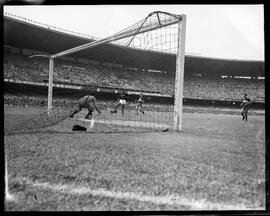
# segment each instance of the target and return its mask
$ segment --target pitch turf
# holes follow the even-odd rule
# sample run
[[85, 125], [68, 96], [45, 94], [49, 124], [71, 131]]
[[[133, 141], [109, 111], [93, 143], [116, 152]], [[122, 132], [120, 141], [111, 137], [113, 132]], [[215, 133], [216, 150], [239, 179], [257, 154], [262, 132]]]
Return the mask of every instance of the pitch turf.
[[[9, 187], [10, 193], [16, 196], [16, 201], [5, 203], [5, 210], [170, 210], [211, 209], [224, 209], [228, 208], [237, 209], [265, 209], [265, 203], [265, 157], [265, 139], [264, 116], [250, 116], [249, 122], [242, 122], [239, 115], [184, 113], [183, 118], [183, 131], [179, 133], [170, 132], [158, 132], [140, 133], [135, 131], [128, 133], [107, 133], [109, 129], [95, 133], [87, 132], [72, 132], [70, 123], [66, 122], [51, 129], [33, 133], [24, 133], [5, 137], [5, 144], [8, 155]], [[5, 124], [11, 123], [21, 115], [20, 108], [10, 108], [5, 111]], [[163, 198], [168, 201], [159, 201]]]

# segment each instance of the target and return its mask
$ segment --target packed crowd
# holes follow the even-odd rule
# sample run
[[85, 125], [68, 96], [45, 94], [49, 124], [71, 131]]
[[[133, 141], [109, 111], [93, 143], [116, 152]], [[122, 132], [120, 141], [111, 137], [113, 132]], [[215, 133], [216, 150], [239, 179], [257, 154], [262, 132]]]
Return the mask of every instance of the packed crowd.
[[241, 98], [243, 95], [243, 93], [247, 93], [249, 95], [253, 98], [259, 99], [260, 98], [264, 98], [265, 93], [264, 92], [264, 80], [238, 79], [231, 79], [221, 78], [217, 79], [201, 78], [189, 78], [184, 80], [184, 95], [188, 98], [198, 98], [205, 99], [209, 98], [220, 99], [224, 100], [237, 99]]
[[4, 63], [4, 77], [8, 79], [18, 80], [23, 81], [29, 81], [30, 79], [30, 77], [28, 73], [27, 73], [19, 67], [18, 67], [11, 63]]
[[[130, 70], [118, 68], [114, 68], [102, 65], [96, 65], [77, 63], [61, 60], [56, 60], [54, 70], [54, 80], [57, 81], [76, 84], [91, 85], [120, 88], [142, 91], [148, 91], [159, 92], [164, 94], [173, 95], [174, 91], [174, 74], [139, 71]], [[222, 79], [211, 79], [198, 77], [185, 77], [184, 82], [184, 97], [189, 98], [212, 99], [238, 99], [242, 97], [242, 93], [244, 92], [254, 98], [264, 98], [264, 80]], [[25, 81], [34, 81], [39, 82], [48, 79], [49, 67], [47, 59], [29, 59], [19, 54], [5, 54], [4, 59], [4, 78]]]

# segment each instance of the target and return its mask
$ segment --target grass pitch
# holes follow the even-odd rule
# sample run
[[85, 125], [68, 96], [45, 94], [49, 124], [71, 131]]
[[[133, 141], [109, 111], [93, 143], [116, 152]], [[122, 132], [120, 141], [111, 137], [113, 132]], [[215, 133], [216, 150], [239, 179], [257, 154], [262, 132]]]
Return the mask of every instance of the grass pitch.
[[[265, 209], [265, 123], [264, 116], [250, 116], [248, 122], [241, 122], [241, 115], [225, 115], [198, 113], [183, 113], [183, 131], [179, 133], [169, 132], [156, 132], [140, 133], [136, 131], [121, 133], [108, 133], [109, 129], [104, 127], [94, 133], [90, 132], [71, 132], [72, 124], [67, 121], [59, 125], [40, 132], [11, 135], [5, 137], [5, 146], [8, 154], [9, 192], [16, 197], [15, 201], [5, 203], [6, 211], [42, 210], [151, 210], [236, 209]], [[22, 115], [18, 107], [9, 107], [5, 112], [5, 125], [13, 122]]]

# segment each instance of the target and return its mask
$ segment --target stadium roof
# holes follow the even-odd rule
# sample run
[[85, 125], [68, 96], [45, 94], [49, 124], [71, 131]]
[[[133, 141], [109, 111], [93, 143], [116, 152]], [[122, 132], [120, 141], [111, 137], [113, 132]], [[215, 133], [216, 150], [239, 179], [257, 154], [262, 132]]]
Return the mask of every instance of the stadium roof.
[[[6, 45], [23, 49], [24, 48], [41, 51], [52, 54], [93, 41], [93, 37], [73, 32], [68, 32], [62, 29], [47, 25], [38, 23], [27, 19], [23, 20], [21, 18], [17, 17], [4, 16], [4, 45]], [[69, 57], [82, 58], [111, 63], [112, 62], [132, 67], [138, 67], [140, 66], [147, 69], [167, 71], [171, 72], [175, 70], [175, 55], [164, 53], [144, 51], [132, 49], [110, 44], [106, 44], [68, 55]], [[264, 62], [260, 61], [254, 61], [232, 60], [192, 56], [186, 55], [185, 60], [185, 74], [199, 74], [211, 76], [220, 75], [253, 76], [265, 76]]]

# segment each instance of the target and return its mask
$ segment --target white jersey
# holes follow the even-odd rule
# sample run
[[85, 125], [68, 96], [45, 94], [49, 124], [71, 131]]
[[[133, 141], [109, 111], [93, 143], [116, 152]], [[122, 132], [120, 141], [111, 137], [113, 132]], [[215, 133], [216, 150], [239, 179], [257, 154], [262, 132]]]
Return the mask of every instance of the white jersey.
[[124, 99], [120, 99], [119, 102], [120, 104], [125, 105], [126, 105], [126, 100]]

